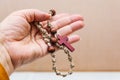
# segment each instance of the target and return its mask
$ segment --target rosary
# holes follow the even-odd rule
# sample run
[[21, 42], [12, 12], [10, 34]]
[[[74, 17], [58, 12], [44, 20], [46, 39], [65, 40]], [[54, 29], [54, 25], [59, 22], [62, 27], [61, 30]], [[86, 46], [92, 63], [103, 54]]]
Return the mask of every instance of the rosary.
[[[39, 22], [35, 22], [35, 26], [39, 29], [39, 31], [41, 34], [43, 39], [47, 45], [48, 47], [47, 51], [48, 49], [48, 51], [51, 55], [52, 59], [52, 63], [53, 67], [52, 68], [53, 70], [56, 74], [57, 75], [65, 77], [68, 75], [71, 75], [72, 74], [72, 70], [74, 67], [74, 66], [71, 55], [70, 54], [70, 50], [72, 53], [75, 49], [68, 43], [68, 37], [66, 36], [62, 36], [58, 34], [57, 33], [57, 32], [53, 27], [50, 22], [51, 18], [55, 15], [56, 15], [56, 11], [52, 9], [49, 11], [49, 13], [51, 16], [52, 17], [48, 20], [47, 21], [47, 27], [45, 28], [43, 28], [43, 25]], [[70, 68], [68, 72], [64, 72], [64, 73], [58, 70], [56, 66], [56, 54], [54, 52], [57, 50], [63, 50], [66, 55], [68, 56], [68, 60], [69, 62]]]

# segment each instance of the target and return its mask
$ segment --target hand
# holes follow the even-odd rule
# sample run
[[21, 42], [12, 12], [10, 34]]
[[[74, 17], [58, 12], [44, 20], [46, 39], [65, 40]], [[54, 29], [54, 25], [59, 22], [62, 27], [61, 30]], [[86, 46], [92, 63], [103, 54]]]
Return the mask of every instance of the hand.
[[[18, 68], [17, 67], [29, 62], [30, 62], [38, 58], [45, 56], [47, 53], [47, 46], [43, 40], [42, 39], [40, 34], [36, 34], [36, 32], [39, 30], [31, 23], [35, 21], [43, 22], [44, 26], [45, 25], [45, 21], [49, 19], [50, 17], [50, 15], [44, 12], [38, 11], [40, 10], [30, 9], [26, 9], [28, 10], [23, 10], [15, 12], [9, 15], [6, 19], [2, 21], [0, 28], [0, 33], [2, 36], [3, 45], [8, 52], [8, 53], [10, 57], [14, 68]], [[59, 31], [57, 32], [62, 35], [68, 35], [70, 44], [71, 43], [75, 42], [79, 40], [79, 36], [78, 35], [74, 35], [70, 36], [69, 35], [70, 34], [79, 29], [83, 27], [84, 26], [83, 22], [83, 18], [79, 15], [60, 14], [54, 16], [51, 22], [52, 25], [55, 26], [54, 28]]]

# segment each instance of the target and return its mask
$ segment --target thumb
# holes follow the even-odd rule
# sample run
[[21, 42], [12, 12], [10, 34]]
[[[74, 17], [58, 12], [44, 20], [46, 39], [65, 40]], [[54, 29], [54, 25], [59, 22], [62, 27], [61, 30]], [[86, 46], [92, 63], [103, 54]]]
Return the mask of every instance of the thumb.
[[44, 21], [50, 18], [50, 14], [46, 13], [36, 9], [24, 9], [26, 10], [21, 10], [13, 13], [13, 15], [18, 15], [24, 18], [29, 22], [38, 21]]

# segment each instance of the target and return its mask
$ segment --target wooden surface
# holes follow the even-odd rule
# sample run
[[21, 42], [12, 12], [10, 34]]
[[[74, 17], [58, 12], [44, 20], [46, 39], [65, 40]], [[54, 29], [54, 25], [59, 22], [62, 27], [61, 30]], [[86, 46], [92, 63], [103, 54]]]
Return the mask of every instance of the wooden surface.
[[[76, 49], [77, 50], [73, 53], [72, 54], [76, 67], [74, 69], [77, 71], [120, 71], [120, 0], [75, 0], [46, 0], [48, 1], [44, 0], [1, 0], [0, 3], [0, 21], [1, 21], [9, 14], [14, 11], [27, 8], [36, 8], [44, 11], [48, 11], [49, 9], [53, 8], [57, 10], [57, 13], [67, 12], [70, 13], [75, 13], [83, 15], [85, 18], [85, 28], [75, 33], [79, 34], [81, 37], [81, 41], [77, 43], [73, 44], [73, 45]], [[34, 71], [51, 71], [51, 59], [50, 55], [47, 56], [41, 59], [39, 59], [30, 64], [25, 65], [18, 69], [18, 70]], [[68, 68], [65, 61], [62, 61], [65, 56], [58, 53], [58, 66], [60, 66], [60, 68], [65, 70]]]

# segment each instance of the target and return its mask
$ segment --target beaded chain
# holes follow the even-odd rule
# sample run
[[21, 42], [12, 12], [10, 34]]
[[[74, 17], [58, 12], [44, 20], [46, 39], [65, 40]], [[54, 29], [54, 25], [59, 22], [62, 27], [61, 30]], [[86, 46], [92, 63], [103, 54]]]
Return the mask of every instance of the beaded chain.
[[[41, 34], [43, 39], [47, 45], [48, 47], [48, 51], [51, 55], [52, 59], [52, 62], [53, 68], [52, 68], [56, 74], [57, 75], [59, 75], [65, 77], [68, 75], [71, 75], [72, 74], [72, 70], [74, 67], [74, 66], [71, 55], [70, 54], [69, 49], [72, 53], [74, 50], [74, 48], [67, 42], [68, 40], [69, 39], [65, 36], [61, 36], [57, 34], [57, 32], [53, 27], [50, 22], [50, 21], [52, 17], [53, 16], [56, 14], [56, 11], [52, 9], [52, 10], [49, 11], [49, 13], [51, 16], [51, 17], [48, 21], [47, 19], [47, 27], [45, 28], [43, 28], [43, 25], [39, 22], [35, 22], [35, 26], [39, 29], [39, 31]], [[57, 50], [63, 50], [66, 55], [68, 56], [68, 60], [70, 63], [70, 68], [69, 72], [62, 72], [57, 69], [56, 64], [56, 54], [54, 52]]]

